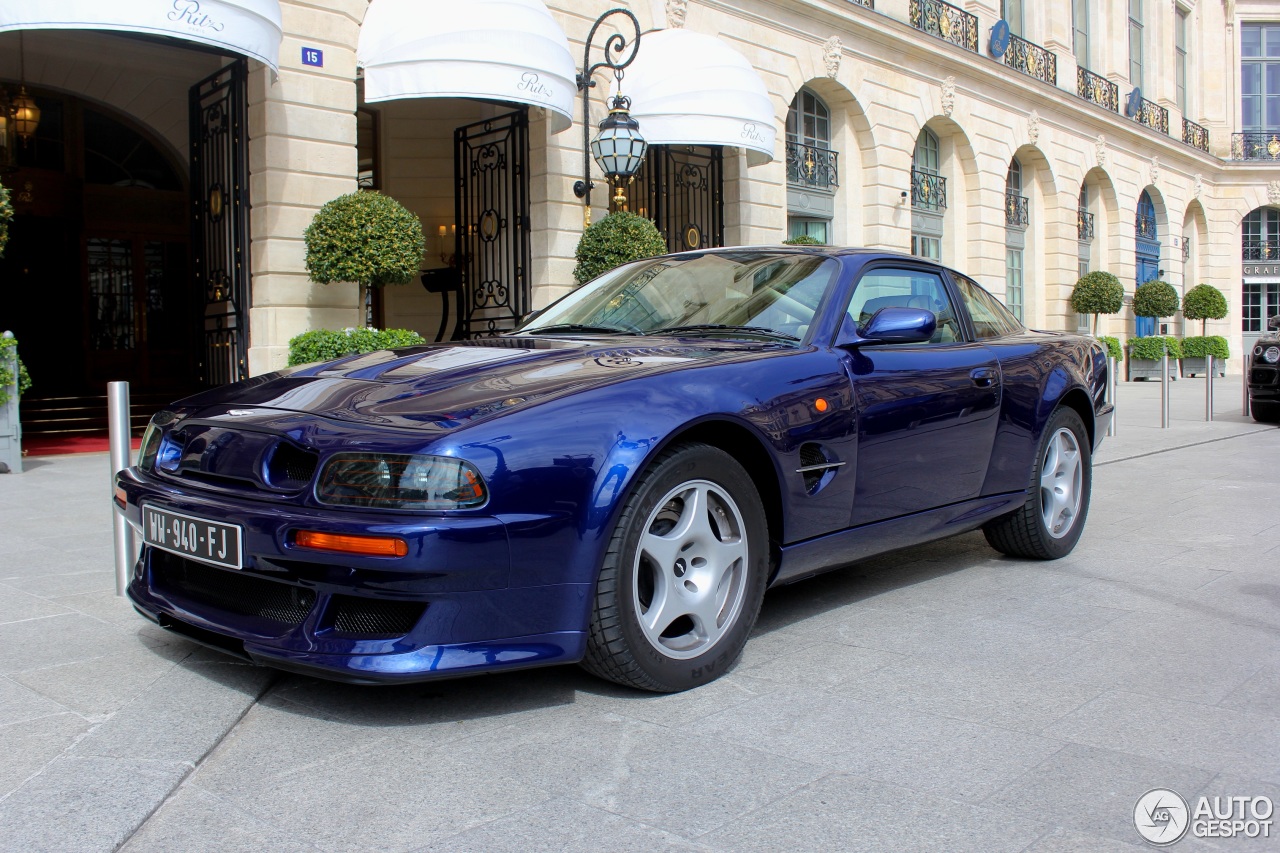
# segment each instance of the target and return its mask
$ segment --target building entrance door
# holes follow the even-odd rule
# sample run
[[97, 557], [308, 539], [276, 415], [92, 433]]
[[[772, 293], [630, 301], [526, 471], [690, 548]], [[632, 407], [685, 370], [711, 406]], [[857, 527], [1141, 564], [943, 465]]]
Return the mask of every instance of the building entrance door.
[[[1136, 283], [1140, 285], [1157, 278], [1159, 274], [1158, 265], [1158, 258], [1153, 258], [1137, 256], [1137, 272]], [[1135, 336], [1140, 337], [1150, 336], [1156, 334], [1156, 323], [1155, 318], [1147, 317], [1135, 317]]]

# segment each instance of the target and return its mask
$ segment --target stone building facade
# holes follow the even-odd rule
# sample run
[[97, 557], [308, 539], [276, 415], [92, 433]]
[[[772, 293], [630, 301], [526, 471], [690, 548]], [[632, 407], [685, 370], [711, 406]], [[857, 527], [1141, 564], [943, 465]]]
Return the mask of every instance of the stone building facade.
[[[171, 349], [205, 380], [262, 373], [284, 365], [289, 338], [307, 329], [348, 327], [362, 322], [355, 285], [313, 285], [305, 273], [303, 231], [323, 202], [364, 185], [392, 195], [420, 216], [428, 242], [423, 270], [442, 282], [495, 237], [519, 232], [519, 250], [467, 275], [445, 318], [442, 292], [413, 284], [384, 289], [376, 305], [379, 324], [448, 336], [462, 323], [474, 334], [503, 312], [475, 313], [480, 287], [518, 315], [568, 292], [585, 208], [572, 189], [584, 170], [581, 97], [555, 91], [559, 109], [481, 89], [497, 66], [519, 67], [526, 47], [503, 18], [529, 1], [372, 0], [403, 18], [373, 34], [368, 0], [129, 0], [139, 12], [186, 16], [182, 32], [30, 20], [30, 0], [0, 0], [0, 80], [11, 102], [23, 85], [47, 108], [33, 143], [12, 135], [0, 180], [14, 188], [20, 227], [0, 274], [25, 284], [12, 321], [22, 339], [84, 337], [77, 352], [36, 356], [90, 384], [106, 369], [135, 373], [155, 385], [192, 378], [165, 373]], [[679, 137], [680, 109], [696, 124], [725, 105], [706, 51], [673, 49], [622, 79], [622, 92], [668, 90], [663, 143], [649, 157], [650, 185], [630, 187], [632, 210], [664, 205], [663, 229], [672, 247], [768, 244], [805, 232], [832, 243], [928, 254], [969, 273], [1040, 329], [1081, 329], [1067, 299], [1082, 270], [1109, 269], [1127, 286], [1159, 275], [1180, 290], [1207, 281], [1227, 294], [1231, 314], [1208, 331], [1229, 336], [1237, 372], [1241, 347], [1280, 303], [1280, 138], [1280, 94], [1267, 70], [1280, 67], [1280, 11], [1264, 0], [1078, 0], [1072, 3], [908, 0], [551, 0], [535, 4], [564, 34], [563, 52], [578, 70], [592, 22], [615, 5], [630, 8], [640, 25], [639, 57], [660, 31], [679, 30], [718, 40], [755, 76], [741, 84], [743, 103], [767, 103], [771, 127], [706, 130], [695, 144]], [[233, 64], [242, 68], [243, 113], [243, 147], [231, 152], [227, 175], [201, 176], [211, 124], [200, 118], [199, 86]], [[257, 12], [258, 34], [279, 32], [276, 55], [206, 39], [189, 20]], [[515, 194], [484, 197], [473, 174], [494, 164], [464, 159], [495, 145], [519, 163], [502, 181]], [[405, 97], [366, 102], [375, 64], [397, 67]], [[452, 6], [464, 9], [475, 31], [432, 41], [431, 22]], [[1123, 337], [1143, 332], [1127, 306], [1098, 330]], [[603, 117], [610, 76], [599, 71], [590, 98], [590, 128]], [[232, 250], [210, 234], [233, 212], [244, 230]], [[118, 159], [147, 147], [165, 182]], [[607, 192], [597, 173], [593, 217], [607, 211]], [[428, 78], [435, 72], [458, 81], [452, 89]], [[643, 134], [649, 104], [634, 103]], [[450, 49], [475, 44], [463, 64]]]

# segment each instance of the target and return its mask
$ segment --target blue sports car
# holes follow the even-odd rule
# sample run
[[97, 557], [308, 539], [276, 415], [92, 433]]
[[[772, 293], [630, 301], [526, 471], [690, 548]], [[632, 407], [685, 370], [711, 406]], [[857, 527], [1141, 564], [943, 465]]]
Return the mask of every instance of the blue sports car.
[[776, 247], [723, 249], [663, 256], [618, 267], [553, 304], [510, 335], [366, 354], [284, 370], [190, 397], [155, 415], [135, 465], [117, 475], [116, 504], [145, 541], [128, 592], [138, 611], [166, 628], [264, 665], [357, 683], [398, 682], [575, 661], [601, 677], [650, 691], [680, 691], [709, 681], [729, 670], [745, 644], [767, 589], [895, 549], [981, 528], [999, 552], [1047, 560], [1069, 554], [1081, 534], [1089, 505], [1092, 457], [1111, 416], [1104, 349], [1090, 337], [1030, 331], [972, 279], [928, 260], [870, 250]]

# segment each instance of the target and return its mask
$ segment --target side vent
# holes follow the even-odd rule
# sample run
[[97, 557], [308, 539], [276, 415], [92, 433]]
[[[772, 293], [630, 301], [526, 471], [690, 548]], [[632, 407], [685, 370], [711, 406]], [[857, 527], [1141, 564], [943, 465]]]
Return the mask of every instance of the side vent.
[[828, 460], [819, 445], [815, 443], [806, 443], [801, 446], [799, 455], [802, 475], [807, 492], [813, 494], [830, 468], [825, 467]]

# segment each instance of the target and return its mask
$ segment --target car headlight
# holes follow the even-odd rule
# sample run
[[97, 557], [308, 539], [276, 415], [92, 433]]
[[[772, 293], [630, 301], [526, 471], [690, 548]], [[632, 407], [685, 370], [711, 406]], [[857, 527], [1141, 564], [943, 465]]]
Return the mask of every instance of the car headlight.
[[1274, 364], [1280, 361], [1280, 347], [1270, 346], [1263, 352], [1263, 357], [1266, 362], [1270, 364]]
[[150, 421], [141, 442], [137, 459], [137, 467], [146, 473], [154, 470], [156, 460], [163, 443], [163, 436], [165, 428], [176, 422], [181, 417], [179, 413], [167, 410], [162, 410], [154, 415]]
[[325, 504], [397, 510], [438, 510], [471, 509], [485, 505], [488, 497], [487, 489], [478, 470], [468, 462], [456, 458], [426, 455], [396, 454], [344, 453], [333, 456], [324, 466], [316, 490], [317, 499]]

